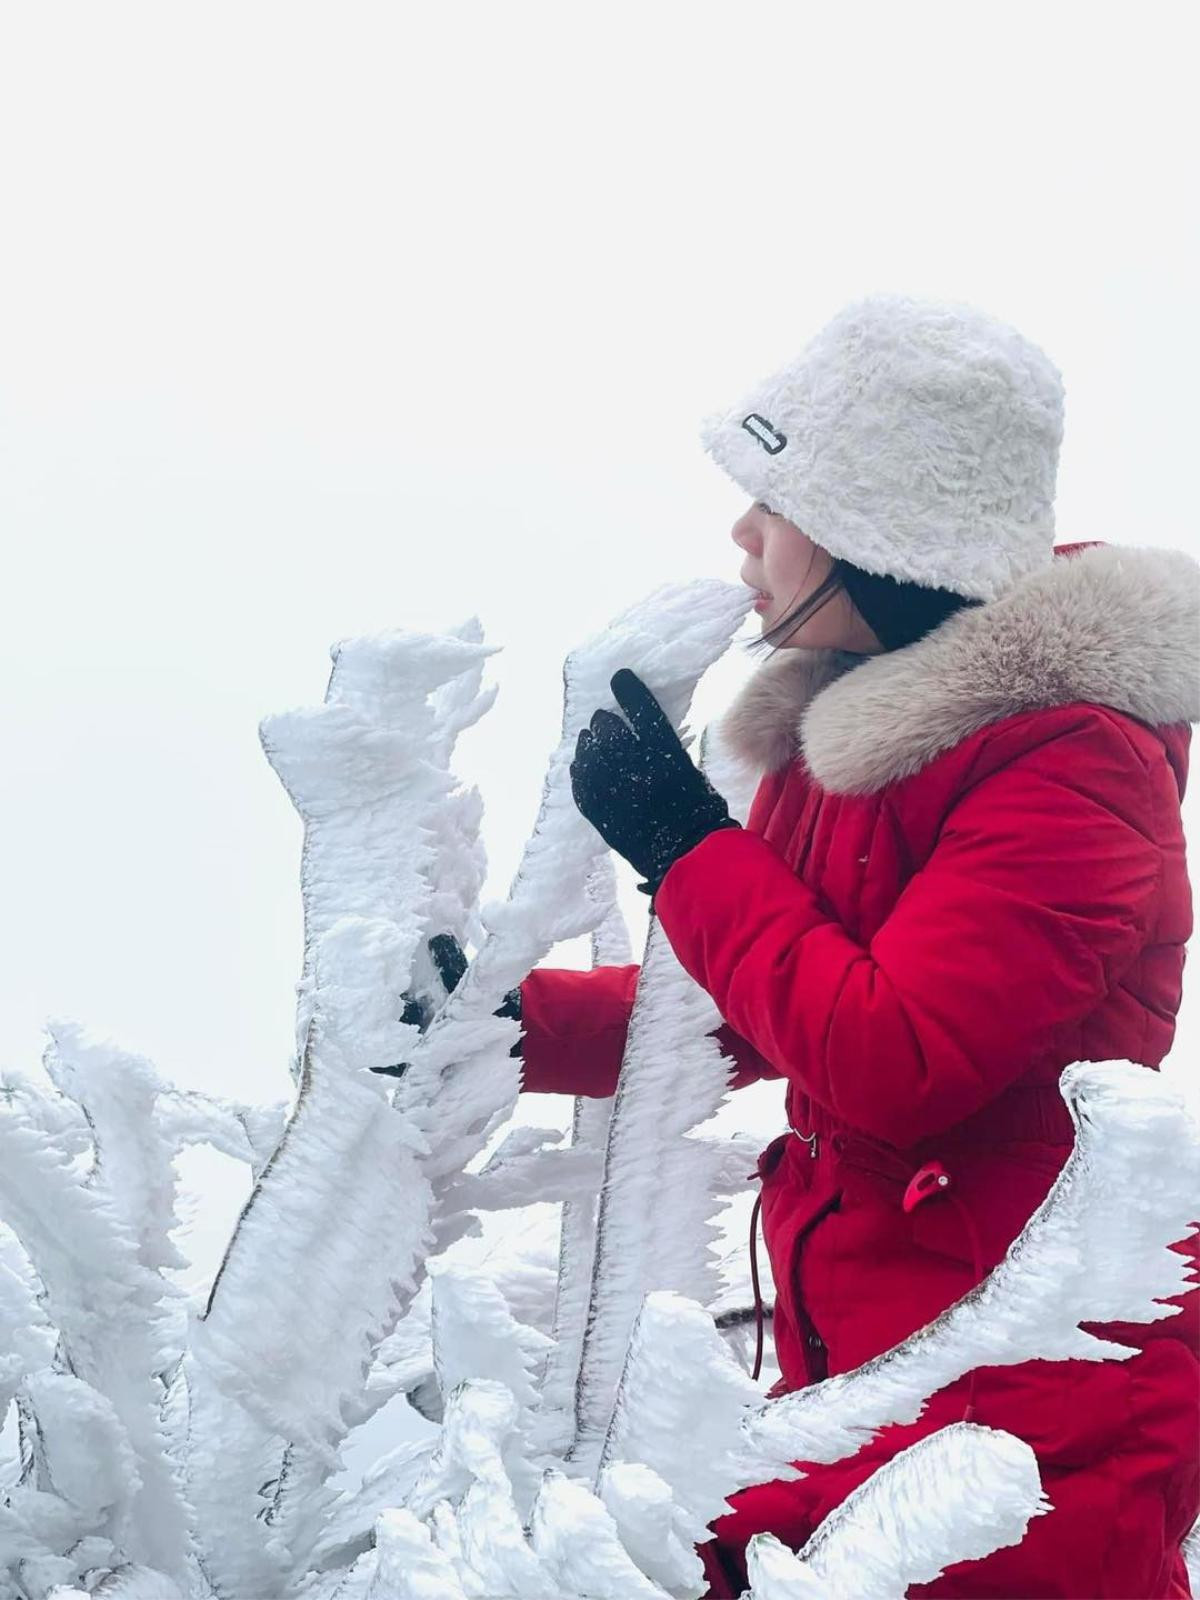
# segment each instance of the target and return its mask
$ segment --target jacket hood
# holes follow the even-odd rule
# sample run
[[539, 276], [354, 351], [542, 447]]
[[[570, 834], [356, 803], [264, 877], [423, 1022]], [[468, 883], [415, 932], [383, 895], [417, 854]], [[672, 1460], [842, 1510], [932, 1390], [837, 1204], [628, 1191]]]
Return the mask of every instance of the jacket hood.
[[1019, 580], [994, 601], [958, 611], [921, 639], [894, 651], [868, 656], [826, 648], [789, 648], [778, 651], [744, 684], [717, 725], [720, 736], [737, 758], [770, 772], [800, 754], [819, 785], [839, 793], [869, 793], [915, 773], [975, 730], [1012, 714], [1084, 701], [1104, 704], [1153, 726], [1200, 721], [1200, 563], [1181, 550], [1081, 542], [1057, 547], [1050, 564]]

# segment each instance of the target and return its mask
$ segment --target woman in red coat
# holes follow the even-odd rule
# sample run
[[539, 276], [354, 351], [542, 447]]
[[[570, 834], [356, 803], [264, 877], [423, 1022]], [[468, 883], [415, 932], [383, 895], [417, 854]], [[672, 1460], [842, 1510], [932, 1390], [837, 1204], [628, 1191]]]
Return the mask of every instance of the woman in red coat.
[[[707, 430], [708, 449], [755, 500], [732, 528], [769, 637], [782, 639], [721, 721], [726, 742], [762, 775], [745, 826], [739, 826], [680, 746], [653, 698], [630, 672], [612, 681], [629, 723], [602, 709], [581, 734], [571, 780], [582, 812], [636, 867], [680, 963], [717, 1003], [734, 1087], [766, 1075], [787, 1079], [786, 1129], [759, 1157], [762, 1232], [777, 1286], [773, 1328], [783, 1392], [859, 1366], [933, 1320], [995, 1267], [1053, 1182], [1072, 1145], [1072, 1127], [1056, 1081], [1071, 1061], [1125, 1059], [1156, 1069], [1172, 1045], [1192, 913], [1181, 815], [1191, 723], [1200, 718], [1200, 566], [1182, 552], [1121, 545], [1053, 545], [1053, 488], [1061, 426], [1061, 382], [1049, 359], [1014, 330], [966, 307], [880, 295], [846, 308], [795, 361]], [[1022, 1544], [952, 1568], [911, 1596], [1188, 1596], [1180, 1543], [1200, 1513], [1200, 1292], [1159, 1323], [1088, 1327], [1140, 1350], [1129, 1362], [1043, 1361], [981, 1370], [935, 1394], [917, 1424], [889, 1427], [848, 1460], [737, 1493], [703, 1551], [713, 1596], [741, 1593], [747, 1538], [765, 1528], [798, 1549], [832, 1508], [901, 1448], [963, 1417], [1019, 1435], [1035, 1449], [1052, 1513], [1033, 1520]], [[614, 1092], [638, 968], [536, 969], [521, 986], [525, 1088], [597, 1095]], [[906, 1210], [908, 1185], [934, 1162], [949, 1179]]]

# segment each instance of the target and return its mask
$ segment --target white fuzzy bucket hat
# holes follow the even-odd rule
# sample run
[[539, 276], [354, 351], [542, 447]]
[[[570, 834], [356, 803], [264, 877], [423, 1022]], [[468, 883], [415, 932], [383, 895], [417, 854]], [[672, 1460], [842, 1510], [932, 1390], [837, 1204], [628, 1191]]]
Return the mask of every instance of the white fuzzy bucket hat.
[[878, 293], [846, 305], [790, 364], [776, 372], [729, 411], [707, 418], [700, 435], [708, 453], [741, 487], [799, 526], [815, 543], [865, 570], [987, 601], [1053, 559], [1055, 482], [1063, 425], [1063, 384], [1059, 370], [1043, 351], [1012, 327], [967, 304]]

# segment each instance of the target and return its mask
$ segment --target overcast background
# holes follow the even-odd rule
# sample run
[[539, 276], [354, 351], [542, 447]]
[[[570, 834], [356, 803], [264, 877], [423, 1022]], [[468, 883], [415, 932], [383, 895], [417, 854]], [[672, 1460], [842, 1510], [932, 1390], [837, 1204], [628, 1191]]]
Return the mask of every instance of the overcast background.
[[[70, 1016], [151, 1057], [167, 1078], [241, 1099], [285, 1099], [300, 955], [299, 823], [257, 744], [261, 715], [323, 697], [332, 640], [388, 627], [445, 629], [477, 614], [498, 653], [484, 677], [503, 686], [493, 712], [459, 742], [459, 772], [485, 794], [490, 899], [507, 891], [558, 734], [563, 654], [639, 596], [665, 581], [739, 574], [728, 529], [746, 500], [699, 451], [698, 419], [796, 351], [848, 299], [880, 288], [968, 299], [1013, 322], [1047, 350], [1065, 374], [1068, 419], [1059, 475], [1058, 537], [1197, 548], [1193, 480], [1197, 359], [1194, 56], [1182, 43], [1186, 8], [1044, 4], [545, 4], [156, 4], [0, 7], [0, 518], [3, 533], [0, 1066], [38, 1074], [44, 1019]], [[215, 1160], [199, 1177], [198, 1256], [223, 1235], [241, 1197], [239, 1174]], [[702, 683], [694, 726], [717, 713], [754, 662], [735, 648]], [[741, 1095], [731, 1114], [771, 1135], [782, 1098], [767, 1084]], [[1194, 1082], [1197, 994], [1191, 985], [1169, 1067]], [[536, 1117], [567, 1119], [570, 1102], [539, 1096]], [[553, 953], [560, 966], [588, 963], [580, 943]], [[631, 921], [646, 906], [622, 876]]]

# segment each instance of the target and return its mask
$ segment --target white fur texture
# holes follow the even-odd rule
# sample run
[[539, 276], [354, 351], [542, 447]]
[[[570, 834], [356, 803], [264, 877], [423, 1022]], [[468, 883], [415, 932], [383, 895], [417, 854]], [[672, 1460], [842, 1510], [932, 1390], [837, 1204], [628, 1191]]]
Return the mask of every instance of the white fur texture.
[[1054, 560], [1053, 566], [1027, 576], [999, 601], [954, 613], [924, 637], [898, 650], [868, 657], [830, 649], [787, 648], [770, 657], [743, 686], [719, 723], [722, 740], [742, 759], [768, 772], [801, 753], [817, 782], [832, 792], [869, 793], [912, 774], [980, 728], [1009, 715], [1082, 701], [1104, 704], [1152, 725], [1200, 721], [1200, 563], [1181, 550], [1098, 544]]
[[[739, 485], [793, 522], [822, 547], [866, 569], [988, 600], [1052, 559], [1056, 473], [1063, 426], [1063, 386], [1059, 370], [1041, 349], [1009, 325], [966, 303], [878, 293], [848, 304], [810, 341], [799, 357], [770, 376], [729, 411], [706, 419], [701, 435], [705, 448]], [[787, 442], [773, 453], [743, 423], [755, 413]]]

